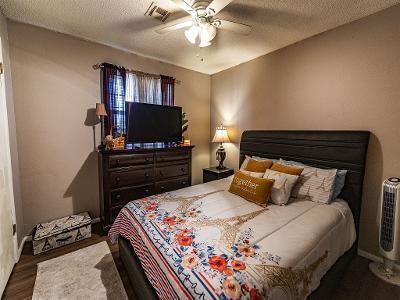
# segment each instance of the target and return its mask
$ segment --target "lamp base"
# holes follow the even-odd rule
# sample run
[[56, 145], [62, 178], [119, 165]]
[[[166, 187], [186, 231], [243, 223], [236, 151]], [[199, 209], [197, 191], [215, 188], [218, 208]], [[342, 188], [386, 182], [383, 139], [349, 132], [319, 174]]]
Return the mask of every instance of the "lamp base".
[[220, 170], [222, 170], [226, 168], [223, 164], [223, 160], [224, 161], [226, 157], [226, 153], [224, 148], [222, 144], [223, 143], [221, 143], [216, 152], [216, 159], [219, 163], [219, 164], [216, 168]]

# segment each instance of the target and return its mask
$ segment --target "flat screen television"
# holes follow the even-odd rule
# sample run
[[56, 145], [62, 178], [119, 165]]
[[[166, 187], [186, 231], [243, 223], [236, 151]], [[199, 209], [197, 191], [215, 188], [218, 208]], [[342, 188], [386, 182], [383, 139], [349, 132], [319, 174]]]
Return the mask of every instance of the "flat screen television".
[[127, 124], [127, 143], [153, 143], [162, 142], [166, 143], [171, 142], [179, 142], [182, 138], [182, 108], [177, 106], [168, 106], [148, 104], [127, 102], [126, 110], [127, 116], [126, 122]]

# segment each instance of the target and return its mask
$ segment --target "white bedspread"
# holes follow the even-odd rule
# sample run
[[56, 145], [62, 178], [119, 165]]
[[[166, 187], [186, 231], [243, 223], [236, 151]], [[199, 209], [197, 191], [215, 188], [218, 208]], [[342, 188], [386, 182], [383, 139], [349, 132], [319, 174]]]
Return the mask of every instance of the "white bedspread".
[[[348, 204], [344, 200], [338, 199], [327, 205], [309, 201], [294, 201], [285, 206], [280, 206], [269, 203], [268, 210], [258, 217], [247, 222], [246, 226], [256, 228], [255, 240], [251, 242], [259, 244], [264, 251], [271, 253], [277, 253], [281, 258], [279, 266], [297, 268], [307, 266], [323, 255], [326, 250], [329, 254], [325, 262], [314, 274], [310, 292], [317, 288], [322, 277], [343, 254], [351, 248], [356, 238], [356, 234], [353, 216]], [[222, 190], [226, 192], [215, 194], [207, 203], [208, 215], [219, 218], [243, 214], [258, 208], [255, 204], [251, 203], [236, 195], [228, 192], [233, 175], [228, 178], [199, 185], [177, 191], [175, 195], [195, 195], [214, 190]], [[204, 228], [204, 237], [210, 234], [210, 228]]]
[[[122, 223], [121, 218], [136, 218], [135, 227], [142, 238], [144, 247], [148, 248], [179, 297], [186, 298], [191, 294], [193, 298], [210, 297], [245, 299], [251, 284], [259, 293], [261, 283], [264, 297], [272, 299], [304, 299], [319, 285], [319, 281], [341, 255], [350, 249], [356, 238], [354, 222], [350, 208], [345, 201], [338, 199], [329, 205], [306, 201], [294, 201], [285, 206], [269, 204], [266, 210], [260, 212], [262, 208], [228, 192], [232, 177], [186, 188], [176, 191], [131, 202], [127, 207], [130, 213], [121, 211], [118, 223]], [[113, 225], [111, 236], [124, 233], [120, 225]], [[233, 264], [235, 259], [245, 264], [245, 270], [235, 269]], [[155, 287], [160, 297], [173, 296], [169, 290], [160, 291]], [[214, 261], [215, 256], [223, 260], [221, 268]], [[164, 249], [176, 249], [173, 251], [167, 250], [163, 252], [155, 249], [160, 246]], [[247, 244], [251, 248], [248, 253], [242, 247]], [[220, 225], [212, 224], [213, 220], [222, 220]], [[227, 222], [233, 222], [231, 227], [222, 227]], [[240, 217], [256, 212], [245, 220]], [[285, 278], [290, 278], [284, 285], [279, 283]], [[202, 251], [211, 252], [202, 258]], [[191, 255], [195, 255], [192, 261], [186, 259]], [[188, 211], [193, 211], [195, 216], [189, 216]], [[188, 238], [178, 240], [186, 234]], [[235, 217], [235, 221], [225, 221]], [[237, 294], [239, 286], [242, 294]], [[172, 266], [178, 268], [175, 273]], [[163, 268], [168, 263], [171, 267]], [[147, 274], [150, 280], [151, 274]]]

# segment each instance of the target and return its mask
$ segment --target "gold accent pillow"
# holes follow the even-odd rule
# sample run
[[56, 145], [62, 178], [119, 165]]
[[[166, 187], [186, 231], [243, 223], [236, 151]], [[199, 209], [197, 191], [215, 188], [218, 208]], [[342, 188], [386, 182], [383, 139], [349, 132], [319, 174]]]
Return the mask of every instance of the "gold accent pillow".
[[285, 165], [277, 163], [273, 163], [271, 170], [275, 171], [292, 175], [301, 176], [299, 175], [303, 172], [304, 168], [293, 166]]
[[274, 162], [278, 162], [279, 160], [274, 159], [270, 159], [256, 156], [251, 156], [245, 155], [245, 158], [240, 167], [240, 171], [244, 171], [245, 170], [249, 160], [252, 159], [258, 161], [262, 161], [266, 160]]
[[275, 181], [271, 179], [259, 178], [253, 177], [245, 174], [240, 171], [236, 171], [230, 187], [229, 192], [237, 195], [247, 200], [263, 207], [266, 207], [271, 193], [274, 182]]
[[258, 160], [250, 158], [245, 168], [246, 171], [254, 172], [259, 173], [263, 173], [272, 166], [273, 162], [270, 160]]

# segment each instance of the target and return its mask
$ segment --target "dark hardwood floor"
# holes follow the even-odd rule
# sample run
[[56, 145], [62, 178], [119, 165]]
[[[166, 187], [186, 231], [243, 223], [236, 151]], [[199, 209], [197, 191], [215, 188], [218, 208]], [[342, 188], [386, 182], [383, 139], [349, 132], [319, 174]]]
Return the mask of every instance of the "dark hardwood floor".
[[360, 256], [357, 256], [350, 265], [338, 288], [332, 298], [332, 300], [340, 300], [355, 299], [359, 300], [363, 299], [374, 300], [400, 300], [400, 287], [389, 284], [376, 277], [369, 270], [369, 265], [370, 261]]
[[[37, 263], [98, 243], [102, 241], [107, 241], [111, 251], [125, 288], [130, 299], [133, 299], [133, 291], [125, 270], [120, 259], [118, 249], [118, 244], [111, 244], [106, 236], [102, 234], [99, 224], [94, 224], [92, 237], [88, 239], [72, 244], [35, 256], [32, 253], [32, 246], [31, 242], [26, 243], [19, 262], [15, 266], [5, 290], [2, 299], [31, 299], [37, 270]], [[371, 300], [381, 300], [400, 299], [400, 288], [392, 286], [378, 279], [369, 271], [368, 267], [369, 261], [366, 259], [358, 256], [353, 261], [349, 267], [348, 271], [342, 280], [332, 299], [337, 300], [344, 300], [349, 299], [362, 300], [366, 299]]]

